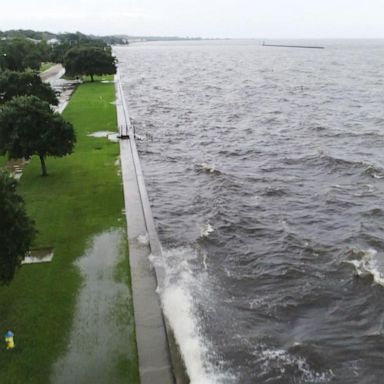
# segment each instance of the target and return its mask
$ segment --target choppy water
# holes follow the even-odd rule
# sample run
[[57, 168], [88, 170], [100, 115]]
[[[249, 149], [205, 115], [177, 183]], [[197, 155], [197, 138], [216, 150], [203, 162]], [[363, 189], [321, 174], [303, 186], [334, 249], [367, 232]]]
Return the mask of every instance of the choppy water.
[[327, 383], [370, 384], [383, 382], [384, 326], [384, 41], [325, 41], [326, 50], [306, 50], [262, 47], [256, 41], [140, 44], [116, 49], [128, 105], [137, 131], [142, 137], [139, 148], [154, 215], [168, 264], [168, 288], [163, 294], [165, 308], [175, 327], [194, 383], [282, 383]]

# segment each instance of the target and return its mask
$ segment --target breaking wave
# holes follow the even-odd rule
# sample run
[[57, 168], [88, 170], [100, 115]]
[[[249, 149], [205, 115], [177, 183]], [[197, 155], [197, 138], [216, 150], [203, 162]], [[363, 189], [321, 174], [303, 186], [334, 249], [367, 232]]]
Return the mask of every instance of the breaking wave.
[[203, 237], [208, 237], [213, 231], [214, 233], [214, 228], [208, 223], [204, 225], [200, 228], [200, 236]]
[[355, 270], [357, 276], [362, 277], [367, 277], [372, 278], [375, 283], [379, 285], [384, 286], [384, 261], [381, 257], [380, 259], [377, 252], [375, 249], [370, 249], [366, 250], [354, 250], [350, 251], [351, 256], [356, 258], [344, 261], [354, 266]]
[[371, 178], [380, 179], [384, 178], [384, 173], [382, 170], [378, 169], [375, 167], [371, 165], [365, 169], [364, 174], [373, 177]]
[[[305, 358], [291, 353], [283, 349], [278, 349], [266, 348], [265, 346], [261, 346], [255, 351], [256, 361], [261, 365], [261, 371], [258, 376], [261, 378], [266, 378], [266, 382], [269, 382], [268, 377], [272, 380], [284, 379], [285, 375], [289, 372], [295, 372], [295, 376], [307, 383], [329, 383], [334, 376], [333, 372], [329, 370], [325, 372], [319, 372], [312, 368]], [[269, 377], [273, 374], [273, 378]]]
[[206, 163], [203, 163], [195, 165], [195, 170], [198, 172], [211, 174], [215, 174], [217, 175], [221, 173], [219, 170], [217, 170], [215, 166], [211, 164]]
[[163, 253], [166, 263], [166, 277], [163, 292], [161, 292], [161, 296], [164, 313], [174, 333], [182, 355], [191, 384], [218, 384], [226, 381], [230, 376], [223, 372], [218, 372], [218, 369], [210, 363], [210, 351], [207, 341], [203, 338], [200, 327], [201, 320], [197, 314], [196, 303], [197, 303], [195, 295], [206, 294], [205, 287], [205, 275], [200, 273], [196, 275], [193, 264], [202, 262], [197, 252], [191, 248], [187, 247], [178, 248], [166, 250]]

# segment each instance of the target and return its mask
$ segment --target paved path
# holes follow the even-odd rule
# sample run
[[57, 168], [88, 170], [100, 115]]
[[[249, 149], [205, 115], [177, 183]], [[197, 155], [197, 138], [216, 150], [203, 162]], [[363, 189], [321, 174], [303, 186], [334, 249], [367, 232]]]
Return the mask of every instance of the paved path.
[[54, 110], [60, 113], [62, 113], [65, 108], [66, 107], [75, 88], [75, 86], [80, 82], [77, 80], [70, 80], [62, 79], [62, 77], [65, 73], [65, 68], [60, 64], [56, 64], [50, 68], [40, 74], [42, 81], [49, 84], [57, 93], [59, 102], [58, 106], [54, 106]]
[[62, 77], [65, 73], [65, 68], [61, 65], [63, 64], [57, 64], [40, 73], [40, 76], [43, 82], [51, 82]]

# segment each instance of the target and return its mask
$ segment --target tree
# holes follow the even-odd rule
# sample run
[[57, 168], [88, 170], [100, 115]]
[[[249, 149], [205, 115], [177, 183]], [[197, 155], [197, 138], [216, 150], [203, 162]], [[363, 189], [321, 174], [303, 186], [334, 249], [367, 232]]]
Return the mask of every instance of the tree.
[[79, 75], [88, 75], [91, 77], [91, 81], [94, 81], [94, 75], [103, 75], [116, 73], [116, 59], [112, 56], [109, 48], [87, 47], [77, 47], [69, 50], [64, 57], [64, 65], [68, 74], [72, 76]]
[[8, 154], [8, 158], [29, 158], [34, 155], [39, 155], [43, 177], [47, 175], [47, 170], [45, 160], [46, 156], [52, 156], [61, 157], [66, 155], [72, 153], [76, 140], [74, 130], [72, 125], [64, 120], [61, 115], [52, 111], [48, 103], [41, 100], [35, 96], [18, 96], [0, 106], [0, 154]]
[[23, 71], [28, 68], [36, 70], [40, 69], [40, 63], [49, 57], [49, 48], [45, 42], [36, 43], [24, 38], [14, 38], [10, 39], [8, 38], [4, 40], [0, 40], [0, 63], [1, 69], [7, 69], [15, 71]]
[[39, 75], [33, 72], [19, 72], [7, 70], [0, 72], [0, 104], [10, 100], [15, 96], [28, 95], [34, 95], [47, 102], [52, 105], [58, 105], [58, 100], [54, 91], [49, 84], [43, 83]]
[[52, 48], [50, 61], [61, 63], [64, 63], [64, 58], [67, 52], [72, 49], [82, 47], [84, 48], [95, 47], [99, 48], [103, 50], [109, 50], [110, 53], [110, 47], [100, 38], [92, 36], [87, 36], [79, 32], [74, 33], [67, 33], [56, 35], [59, 40], [59, 44], [55, 44]]
[[15, 179], [11, 178], [6, 172], [2, 171], [0, 173], [0, 284], [9, 283], [13, 278], [16, 270], [20, 265], [31, 245], [36, 233], [33, 221], [27, 216], [23, 199], [16, 193], [16, 187], [17, 183]]

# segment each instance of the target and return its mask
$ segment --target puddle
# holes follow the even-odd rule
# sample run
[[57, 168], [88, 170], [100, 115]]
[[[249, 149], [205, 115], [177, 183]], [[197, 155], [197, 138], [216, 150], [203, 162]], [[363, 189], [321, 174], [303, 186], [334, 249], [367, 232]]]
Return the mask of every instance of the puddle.
[[29, 252], [28, 256], [25, 257], [21, 264], [29, 264], [42, 263], [51, 262], [53, 258], [54, 254], [54, 249], [52, 248], [37, 248], [39, 249], [34, 249]]
[[87, 136], [91, 137], [102, 138], [109, 138], [107, 139], [113, 142], [118, 142], [118, 133], [109, 131], [98, 131], [87, 135]]
[[[128, 304], [130, 300], [130, 294], [125, 281], [125, 270], [117, 267], [123, 261], [120, 250], [125, 231], [118, 230], [105, 233], [95, 237], [91, 246], [84, 256], [76, 262], [83, 276], [84, 280], [78, 296], [68, 348], [65, 354], [55, 363], [51, 382], [55, 384], [82, 384], [127, 383], [127, 378], [121, 375], [122, 362], [127, 364], [130, 359], [130, 335], [132, 335], [132, 315], [129, 311]], [[128, 371], [127, 367], [122, 371]]]

